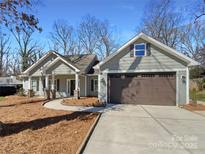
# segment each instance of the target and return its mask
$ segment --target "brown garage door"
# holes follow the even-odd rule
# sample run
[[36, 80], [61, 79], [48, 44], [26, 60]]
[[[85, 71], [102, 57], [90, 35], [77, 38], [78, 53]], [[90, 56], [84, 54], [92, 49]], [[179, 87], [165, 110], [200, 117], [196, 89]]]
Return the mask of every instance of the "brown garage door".
[[153, 105], [176, 105], [176, 80], [175, 73], [155, 73], [153, 74], [110, 74], [108, 80], [109, 85], [108, 92], [108, 98], [111, 104], [112, 103], [136, 104]]

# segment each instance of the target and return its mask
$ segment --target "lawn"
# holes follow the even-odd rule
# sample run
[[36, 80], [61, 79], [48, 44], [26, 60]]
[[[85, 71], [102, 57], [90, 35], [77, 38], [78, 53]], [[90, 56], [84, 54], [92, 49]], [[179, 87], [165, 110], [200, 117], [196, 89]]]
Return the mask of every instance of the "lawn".
[[0, 101], [4, 100], [4, 97], [2, 96], [0, 96]]
[[195, 97], [193, 96], [196, 95], [196, 98], [198, 101], [204, 101], [205, 103], [205, 90], [203, 91], [197, 91], [196, 94], [194, 93], [196, 92], [192, 91], [190, 93], [190, 97], [193, 98]]
[[65, 153], [74, 154], [77, 150], [85, 137], [89, 129], [95, 120], [98, 114], [90, 113], [73, 112], [63, 111], [58, 111], [44, 108], [42, 105], [43, 101], [40, 102], [3, 107], [0, 107], [0, 121], [3, 122], [3, 130], [0, 134], [0, 149], [1, 153], [46, 153], [44, 154], [53, 153]]

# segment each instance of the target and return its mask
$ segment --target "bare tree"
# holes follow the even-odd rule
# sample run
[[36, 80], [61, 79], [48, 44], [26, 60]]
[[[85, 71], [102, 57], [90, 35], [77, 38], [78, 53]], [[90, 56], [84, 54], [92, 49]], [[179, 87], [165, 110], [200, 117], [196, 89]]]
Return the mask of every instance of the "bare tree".
[[10, 45], [10, 37], [5, 34], [4, 34], [0, 32], [0, 76], [6, 75], [6, 73], [8, 65], [7, 57], [9, 56], [10, 48], [11, 48]]
[[53, 32], [50, 33], [50, 39], [52, 42], [53, 47], [52, 48], [60, 52], [60, 51], [65, 55], [70, 55], [74, 54], [74, 43], [75, 45], [74, 36], [73, 31], [74, 33], [74, 31], [72, 26], [67, 24], [67, 22], [62, 20], [63, 21], [58, 20], [60, 21], [56, 21], [53, 26]]
[[2, 0], [0, 3], [0, 11], [1, 9], [0, 18], [0, 23], [2, 27], [3, 25], [10, 28], [9, 29], [17, 30], [17, 31], [21, 30], [30, 29], [36, 29], [40, 31], [43, 30], [38, 26], [39, 22], [38, 19], [32, 14], [31, 14], [33, 6], [39, 1], [37, 0]]
[[144, 20], [143, 18], [143, 28], [141, 29], [140, 30], [163, 43], [175, 49], [180, 39], [179, 27], [181, 26], [181, 15], [173, 11], [173, 6], [171, 2], [171, 0], [159, 0], [154, 3], [151, 0], [150, 2], [146, 8]]
[[183, 31], [181, 33], [181, 39], [180, 48], [183, 53], [199, 62], [203, 65], [205, 66], [205, 29], [204, 25], [200, 22], [195, 22], [197, 23], [193, 23], [186, 26], [182, 29]]
[[101, 59], [102, 59], [108, 56], [113, 52], [116, 47], [116, 44], [114, 40], [114, 31], [110, 25], [108, 21], [102, 21], [93, 16], [87, 15], [82, 20], [79, 26], [78, 33], [79, 44], [81, 48], [81, 51], [83, 48], [83, 52], [91, 54], [95, 54], [99, 55]]
[[21, 71], [23, 71], [27, 69], [30, 66], [38, 59], [39, 59], [41, 55], [37, 54], [42, 52], [42, 49], [38, 43], [32, 39], [32, 36], [34, 32], [33, 30], [29, 30], [18, 32], [11, 30], [13, 31], [11, 31], [18, 45], [18, 51], [21, 61]]
[[81, 22], [78, 29], [78, 38], [80, 42], [80, 44], [82, 48], [83, 52], [90, 54], [91, 54], [95, 53], [98, 47], [100, 42], [98, 32], [98, 28], [99, 20], [92, 16], [88, 15], [84, 17]]
[[114, 32], [110, 25], [108, 21], [103, 21], [105, 22], [99, 22], [98, 27], [98, 31], [97, 31], [99, 39], [100, 39], [100, 43], [98, 48], [99, 50], [100, 57], [104, 58], [108, 56], [116, 49], [117, 45], [114, 40], [113, 32]]
[[205, 16], [205, 0], [200, 0], [198, 1], [197, 1], [195, 5], [197, 5], [195, 9], [194, 7], [194, 14], [195, 18], [194, 23], [195, 23], [204, 16]]

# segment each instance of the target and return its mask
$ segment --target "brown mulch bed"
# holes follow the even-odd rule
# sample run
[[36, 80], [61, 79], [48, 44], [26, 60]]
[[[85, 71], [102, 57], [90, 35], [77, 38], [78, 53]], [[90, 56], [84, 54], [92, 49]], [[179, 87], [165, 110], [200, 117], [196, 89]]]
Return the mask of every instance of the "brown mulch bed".
[[65, 105], [76, 106], [85, 106], [87, 107], [92, 106], [99, 107], [104, 105], [100, 103], [97, 97], [82, 97], [79, 99], [73, 99], [75, 98], [71, 99], [72, 98], [67, 99], [63, 99], [63, 102], [61, 102]]
[[33, 103], [41, 101], [45, 101], [46, 100], [45, 98], [35, 97], [29, 98], [25, 96], [21, 96], [13, 95], [11, 96], [7, 96], [1, 101], [0, 102], [0, 107], [4, 107], [18, 105], [22, 104]]
[[83, 140], [91, 126], [97, 117], [97, 113], [67, 112], [69, 111], [58, 111], [45, 108], [40, 105], [44, 102], [41, 102], [26, 104], [19, 105], [7, 107], [0, 107], [0, 121], [3, 122], [3, 131], [0, 132], [0, 150], [2, 154], [13, 153], [40, 153], [51, 154], [56, 153], [75, 154]]
[[205, 105], [201, 104], [186, 104], [188, 105], [184, 105], [183, 108], [191, 111], [205, 111]]

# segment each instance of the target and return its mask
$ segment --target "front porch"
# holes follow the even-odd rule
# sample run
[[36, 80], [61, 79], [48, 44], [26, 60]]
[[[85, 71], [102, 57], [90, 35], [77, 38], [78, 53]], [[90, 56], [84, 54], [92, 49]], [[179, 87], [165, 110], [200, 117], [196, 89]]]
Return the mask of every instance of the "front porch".
[[[91, 77], [84, 75], [80, 75], [76, 73], [76, 74], [65, 75], [59, 74], [47, 74], [43, 76], [32, 76], [28, 77], [28, 95], [32, 90], [34, 93], [34, 95], [40, 96], [44, 96], [50, 98], [60, 98], [73, 97], [77, 98], [78, 96], [80, 97], [93, 96], [97, 96], [96, 85], [94, 88], [94, 80], [97, 80], [97, 76], [93, 76]], [[77, 93], [78, 91], [79, 95]]]

